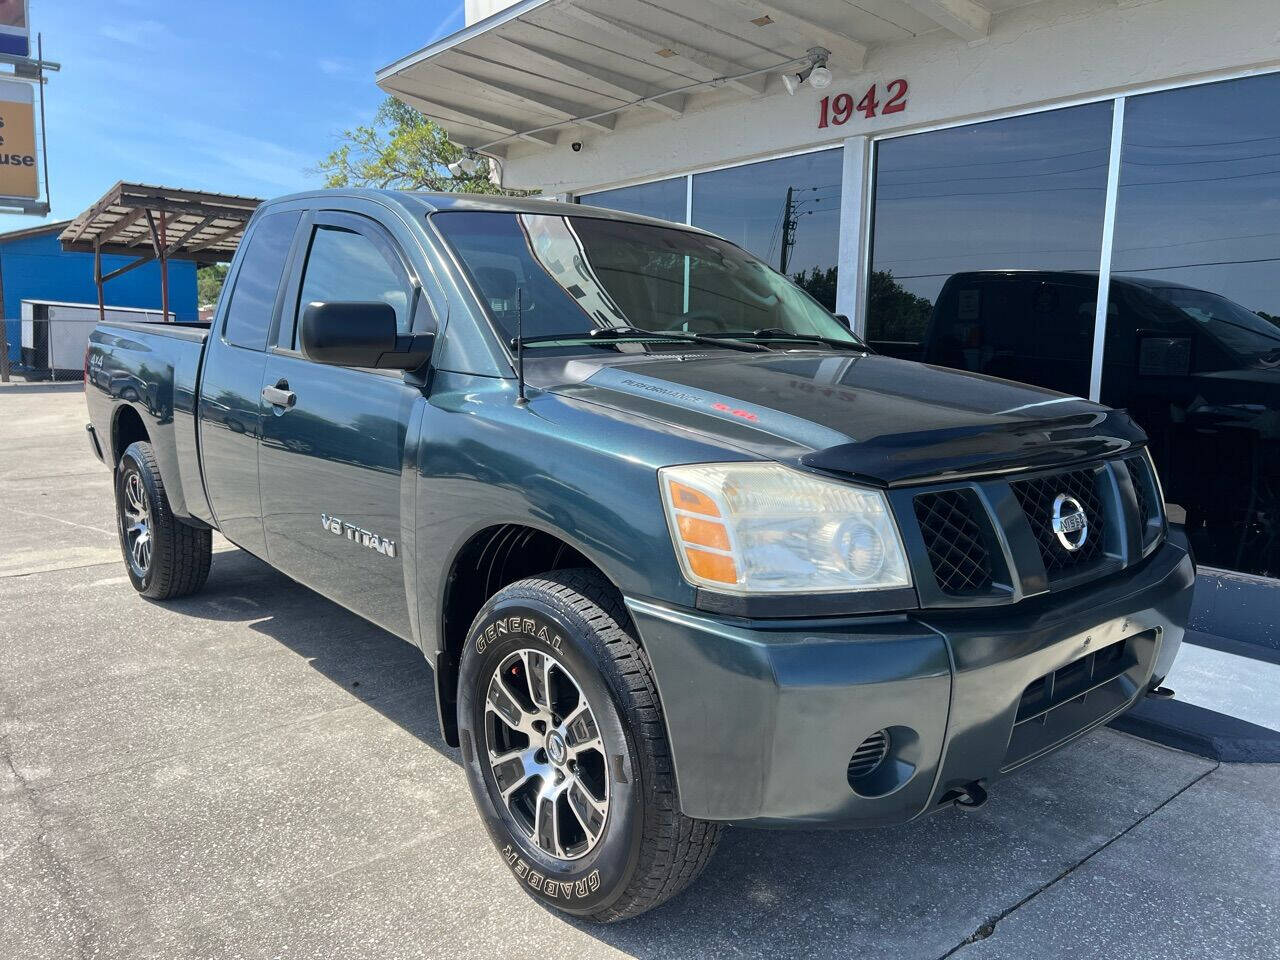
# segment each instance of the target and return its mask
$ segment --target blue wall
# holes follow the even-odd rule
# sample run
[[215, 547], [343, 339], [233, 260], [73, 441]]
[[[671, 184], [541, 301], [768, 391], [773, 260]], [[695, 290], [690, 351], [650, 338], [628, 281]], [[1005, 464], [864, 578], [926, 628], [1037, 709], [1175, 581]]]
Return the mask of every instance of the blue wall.
[[[0, 268], [3, 272], [4, 306], [10, 357], [15, 361], [19, 358], [21, 302], [25, 298], [96, 304], [97, 294], [93, 276], [93, 256], [85, 253], [62, 253], [58, 241], [59, 231], [7, 240], [0, 234]], [[161, 305], [161, 277], [159, 263], [152, 262], [105, 284], [106, 305], [158, 309]], [[188, 260], [169, 263], [170, 309], [179, 321], [197, 321], [196, 265]], [[131, 257], [103, 255], [103, 272], [107, 273], [129, 262]]]

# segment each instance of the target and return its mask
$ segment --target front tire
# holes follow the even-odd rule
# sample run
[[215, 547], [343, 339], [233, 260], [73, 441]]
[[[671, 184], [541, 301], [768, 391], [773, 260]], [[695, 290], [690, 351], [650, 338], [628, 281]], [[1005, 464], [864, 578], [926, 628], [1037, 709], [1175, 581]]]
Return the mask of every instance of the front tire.
[[543, 903], [574, 915], [609, 922], [636, 916], [676, 895], [701, 873], [718, 843], [721, 826], [680, 814], [673, 768], [657, 691], [647, 656], [630, 631], [630, 622], [614, 588], [594, 570], [562, 570], [509, 585], [490, 598], [473, 623], [461, 658], [458, 713], [463, 756], [474, 799], [498, 851], [524, 888]]
[[125, 451], [117, 467], [115, 489], [118, 530], [127, 572], [135, 589], [145, 597], [162, 600], [185, 596], [199, 591], [206, 583], [211, 566], [212, 530], [186, 524], [172, 514], [151, 443], [141, 441], [131, 444]]

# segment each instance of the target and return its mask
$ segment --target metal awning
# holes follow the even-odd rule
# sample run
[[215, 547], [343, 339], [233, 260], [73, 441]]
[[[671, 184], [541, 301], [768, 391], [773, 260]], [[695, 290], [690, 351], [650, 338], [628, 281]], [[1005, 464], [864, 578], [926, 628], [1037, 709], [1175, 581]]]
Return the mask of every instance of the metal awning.
[[988, 34], [992, 11], [1025, 4], [1024, 0], [723, 0], [525, 0], [378, 71], [378, 86], [442, 124], [457, 143], [500, 158], [513, 149], [542, 149], [577, 128], [606, 133], [631, 116], [678, 117], [690, 109], [734, 99], [756, 98], [780, 86], [782, 73], [806, 64], [814, 47], [830, 52], [829, 67], [846, 74], [860, 71], [869, 50], [942, 29], [970, 41]]
[[[104, 283], [156, 259], [161, 263], [162, 311], [169, 320], [168, 261], [173, 259], [209, 263], [231, 260], [252, 214], [262, 201], [256, 198], [122, 182], [117, 182], [99, 201], [74, 219], [59, 236], [63, 251], [94, 253], [94, 273], [100, 316], [104, 316]], [[101, 259], [103, 253], [133, 256], [133, 260], [104, 276]]]
[[176, 189], [151, 185], [117, 182], [100, 200], [73, 220], [59, 237], [63, 251], [114, 253], [135, 256], [149, 251], [156, 257], [161, 255], [161, 239], [165, 259], [192, 260], [207, 263], [229, 260], [234, 253], [246, 223], [262, 200], [242, 196]]

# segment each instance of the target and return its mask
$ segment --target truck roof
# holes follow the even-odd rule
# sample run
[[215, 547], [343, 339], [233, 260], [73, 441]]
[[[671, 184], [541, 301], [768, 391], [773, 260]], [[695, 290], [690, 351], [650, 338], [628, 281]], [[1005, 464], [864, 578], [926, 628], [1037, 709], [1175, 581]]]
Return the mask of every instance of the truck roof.
[[388, 201], [429, 213], [459, 210], [477, 212], [502, 212], [587, 217], [679, 228], [699, 233], [707, 232], [690, 225], [581, 204], [541, 199], [489, 195], [442, 192], [387, 190], [369, 188], [335, 188], [301, 192], [272, 199], [263, 204], [264, 208], [280, 202], [302, 199], [318, 199], [326, 197], [362, 197]]

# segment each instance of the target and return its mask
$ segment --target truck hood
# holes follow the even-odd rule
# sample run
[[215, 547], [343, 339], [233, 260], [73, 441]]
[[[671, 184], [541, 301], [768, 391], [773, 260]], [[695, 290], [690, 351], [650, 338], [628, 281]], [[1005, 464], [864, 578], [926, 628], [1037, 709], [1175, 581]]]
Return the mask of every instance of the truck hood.
[[540, 359], [529, 367], [530, 382], [556, 394], [610, 407], [617, 415], [642, 417], [710, 437], [753, 454], [884, 486], [923, 482], [1051, 466], [1111, 455], [1145, 443], [1146, 437], [1125, 413], [1033, 386], [892, 358], [809, 350], [752, 354], [717, 352], [700, 355], [614, 355], [600, 358]]

